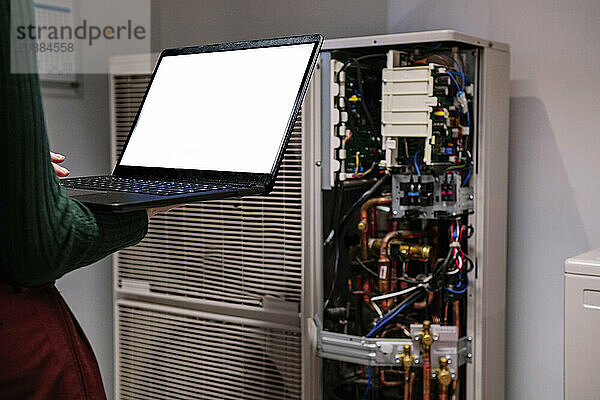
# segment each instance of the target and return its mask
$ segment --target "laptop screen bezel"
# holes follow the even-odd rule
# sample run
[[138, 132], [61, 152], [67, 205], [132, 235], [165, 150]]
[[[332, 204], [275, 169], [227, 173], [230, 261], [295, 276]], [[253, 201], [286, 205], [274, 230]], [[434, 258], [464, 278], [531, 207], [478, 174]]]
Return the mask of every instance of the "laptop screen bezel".
[[[161, 52], [153, 72], [147, 89], [143, 97], [116, 165], [113, 171], [113, 175], [127, 177], [140, 177], [148, 179], [169, 180], [200, 180], [224, 182], [236, 184], [265, 186], [265, 193], [270, 192], [274, 185], [277, 174], [282, 162], [286, 147], [289, 141], [315, 66], [323, 40], [322, 35], [318, 34], [280, 38], [256, 40], [166, 49]], [[294, 45], [300, 44], [313, 44], [313, 48], [298, 92], [270, 173], [258, 173], [212, 170], [178, 169], [170, 168], [121, 165], [121, 161], [144, 105], [149, 90], [162, 61], [166, 57], [203, 53], [229, 51], [258, 48]]]

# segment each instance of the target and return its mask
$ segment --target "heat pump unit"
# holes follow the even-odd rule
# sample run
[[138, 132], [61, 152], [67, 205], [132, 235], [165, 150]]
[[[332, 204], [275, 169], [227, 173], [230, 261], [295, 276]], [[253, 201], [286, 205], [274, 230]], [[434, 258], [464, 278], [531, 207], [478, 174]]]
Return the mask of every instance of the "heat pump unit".
[[[380, 398], [411, 398], [501, 399], [504, 395], [504, 329], [507, 177], [509, 52], [507, 45], [446, 30], [326, 40], [272, 194], [191, 204], [152, 218], [147, 237], [139, 244], [114, 255], [114, 294], [116, 397], [120, 399], [293, 399]], [[111, 58], [110, 77], [112, 160], [117, 160], [147, 86], [156, 55], [131, 55]]]

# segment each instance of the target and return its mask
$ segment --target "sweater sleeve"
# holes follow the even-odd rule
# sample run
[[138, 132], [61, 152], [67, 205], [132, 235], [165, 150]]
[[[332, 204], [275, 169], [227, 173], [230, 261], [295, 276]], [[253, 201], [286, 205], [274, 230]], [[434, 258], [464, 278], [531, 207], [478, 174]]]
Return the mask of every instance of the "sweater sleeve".
[[[117, 250], [136, 244], [144, 237], [147, 231], [147, 215], [145, 211], [118, 214], [93, 212], [82, 204], [68, 197], [51, 165], [38, 78], [35, 74], [11, 74], [10, 28], [12, 21], [33, 21], [31, 0], [12, 2], [8, 0], [0, 0], [0, 125], [3, 167], [0, 176], [0, 274], [8, 281], [25, 286], [34, 286], [53, 281], [70, 271], [94, 262]], [[12, 52], [14, 66], [36, 65], [33, 53]], [[11, 2], [17, 9], [10, 9]]]

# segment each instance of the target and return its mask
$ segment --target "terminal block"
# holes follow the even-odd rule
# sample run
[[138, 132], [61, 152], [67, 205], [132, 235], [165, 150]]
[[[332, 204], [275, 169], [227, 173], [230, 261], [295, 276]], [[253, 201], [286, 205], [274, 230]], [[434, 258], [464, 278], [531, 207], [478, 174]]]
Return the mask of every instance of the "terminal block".
[[392, 179], [392, 217], [401, 218], [406, 216], [430, 219], [452, 217], [473, 210], [474, 200], [473, 189], [469, 187], [462, 187], [460, 174], [449, 174], [442, 176], [425, 175], [419, 176], [408, 174], [393, 174]]

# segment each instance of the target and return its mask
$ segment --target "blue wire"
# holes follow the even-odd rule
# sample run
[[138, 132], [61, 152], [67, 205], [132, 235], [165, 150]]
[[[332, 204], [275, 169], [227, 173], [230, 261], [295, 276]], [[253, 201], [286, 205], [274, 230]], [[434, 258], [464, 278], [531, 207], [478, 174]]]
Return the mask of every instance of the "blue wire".
[[417, 171], [418, 176], [421, 176], [420, 170], [418, 166], [418, 163], [417, 158], [418, 152], [416, 152], [414, 158], [414, 164]]
[[399, 314], [409, 303], [405, 303], [407, 304], [402, 305], [399, 309], [392, 313], [392, 312], [389, 313], [380, 319], [380, 320], [370, 332], [366, 335], [366, 337], [370, 337], [376, 332], [384, 325]]
[[449, 288], [446, 288], [446, 290], [452, 293], [457, 294], [464, 294], [467, 290], [469, 285], [469, 281], [467, 277], [465, 277], [465, 288], [457, 291]]
[[458, 66], [461, 75], [462, 89], [460, 90], [464, 90], [465, 75], [460, 64], [452, 57], [450, 56], [446, 56], [450, 59]]
[[466, 186], [471, 176], [471, 174], [472, 168], [470, 168], [464, 181], [461, 186], [464, 187]]
[[368, 394], [372, 379], [372, 368], [370, 365], [368, 368], [368, 382], [364, 394], [363, 392], [362, 400], [364, 400], [367, 398], [367, 394]]
[[452, 74], [451, 71], [447, 71], [446, 74], [449, 76], [456, 86], [458, 91], [461, 91], [461, 87], [460, 86]]

